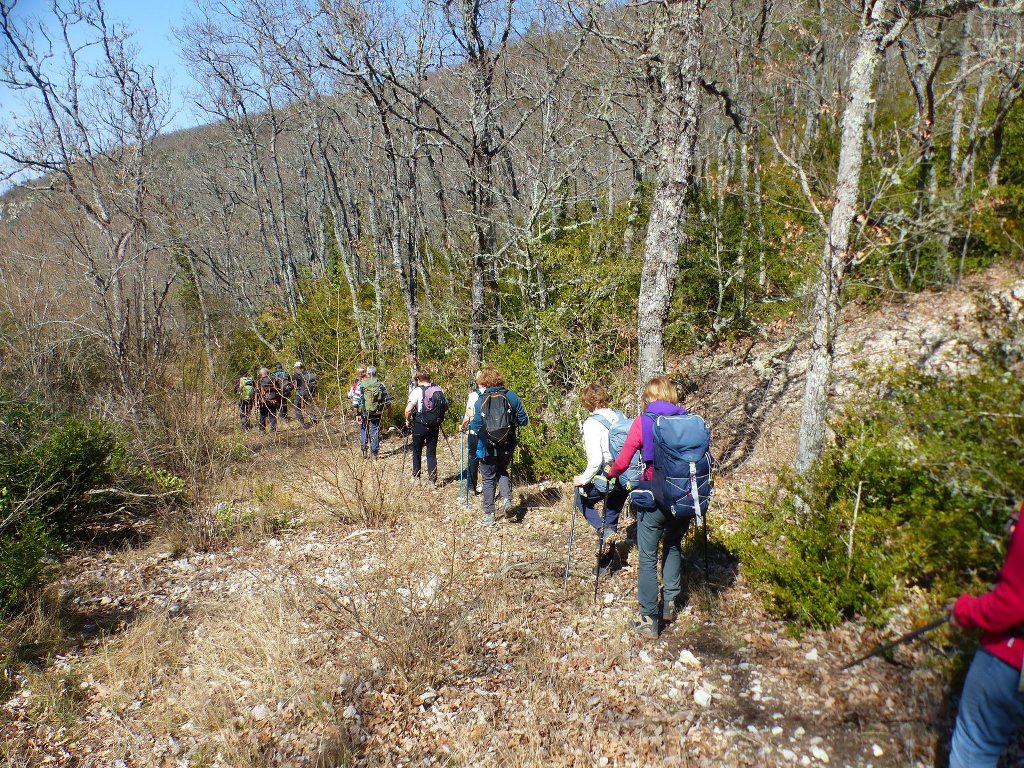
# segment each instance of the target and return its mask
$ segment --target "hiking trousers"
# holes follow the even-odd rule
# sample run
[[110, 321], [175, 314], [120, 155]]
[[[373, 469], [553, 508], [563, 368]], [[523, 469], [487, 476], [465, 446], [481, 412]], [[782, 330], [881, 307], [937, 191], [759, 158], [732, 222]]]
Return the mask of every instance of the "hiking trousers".
[[484, 516], [494, 518], [496, 490], [510, 507], [512, 503], [512, 493], [510, 477], [508, 473], [508, 469], [512, 456], [511, 452], [504, 454], [498, 454], [481, 459], [479, 467], [482, 478], [482, 503]]
[[[421, 473], [421, 464], [423, 449], [426, 448], [426, 460], [428, 476], [431, 481], [436, 483], [438, 478], [437, 473], [437, 461], [436, 454], [440, 425], [433, 427], [414, 426], [414, 430], [411, 436], [412, 460], [412, 474], [414, 478], [419, 478]], [[416, 429], [425, 429], [425, 432], [417, 433]]]
[[1024, 723], [1024, 694], [1017, 691], [1020, 672], [980, 647], [975, 653], [964, 684], [953, 734], [950, 755], [950, 768], [995, 768], [1001, 755], [1006, 751]]
[[294, 401], [295, 411], [295, 415], [297, 419], [302, 427], [312, 426], [315, 421], [314, 415], [310, 412], [312, 408], [312, 397], [307, 393], [305, 394], [297, 394]]
[[370, 452], [375, 458], [379, 450], [379, 441], [380, 437], [379, 433], [382, 417], [373, 417], [363, 416], [360, 425], [360, 440], [361, 450], [364, 458], [367, 454], [368, 442]]
[[637, 518], [638, 573], [638, 600], [641, 614], [652, 617], [656, 622], [660, 619], [659, 600], [658, 555], [659, 543], [662, 544], [661, 571], [663, 605], [675, 603], [679, 606], [682, 593], [682, 566], [681, 541], [693, 518], [679, 518], [658, 508], [654, 501], [649, 481], [641, 481], [629, 496]]
[[[576, 507], [595, 530], [605, 529], [605, 537], [616, 532], [619, 518], [627, 497], [627, 491], [616, 482], [609, 492], [606, 502], [604, 493], [599, 491], [591, 481], [578, 489], [575, 498]], [[598, 511], [598, 505], [601, 501], [605, 503], [603, 511]]]
[[259, 420], [259, 431], [263, 432], [268, 430], [272, 432], [277, 432], [277, 417], [279, 406], [274, 406], [266, 404], [260, 404], [258, 408]]
[[479, 470], [480, 460], [477, 455], [479, 436], [473, 432], [469, 432], [467, 448], [468, 452], [468, 489], [470, 494], [475, 494], [478, 486]]
[[255, 404], [249, 401], [239, 400], [239, 407], [240, 425], [245, 430], [250, 430], [252, 427], [251, 416], [252, 412], [255, 408]]

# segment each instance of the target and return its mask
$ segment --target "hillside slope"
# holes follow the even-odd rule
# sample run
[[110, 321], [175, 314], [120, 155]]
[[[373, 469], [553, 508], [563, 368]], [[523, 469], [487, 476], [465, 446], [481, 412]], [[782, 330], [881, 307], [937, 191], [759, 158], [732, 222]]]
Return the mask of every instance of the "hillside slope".
[[[351, 425], [333, 419], [305, 433], [291, 420], [276, 438], [245, 436], [253, 461], [239, 463], [187, 531], [161, 532], [142, 547], [84, 553], [63, 564], [64, 614], [74, 621], [73, 642], [36, 671], [19, 676], [0, 710], [0, 749], [11, 765], [138, 766], [390, 765], [739, 766], [813, 765], [888, 766], [932, 765], [949, 735], [950, 696], [940, 675], [926, 663], [927, 644], [898, 652], [899, 665], [873, 661], [845, 673], [837, 667], [880, 639], [878, 633], [853, 623], [831, 632], [808, 631], [798, 638], [764, 613], [735, 560], [713, 537], [710, 584], [705, 584], [699, 539], [689, 544], [690, 605], [656, 643], [643, 643], [624, 632], [635, 607], [635, 556], [593, 595], [594, 537], [578, 521], [571, 578], [563, 585], [572, 490], [560, 484], [519, 487], [518, 519], [489, 530], [478, 526], [479, 511], [457, 500], [458, 438], [439, 447], [444, 488], [436, 489], [409, 480], [402, 437], [387, 438], [377, 463], [360, 460]], [[688, 403], [711, 418], [723, 464], [711, 529], [735, 528], [751, 498], [793, 454], [806, 343], [797, 330], [779, 326], [770, 339], [743, 343], [696, 363], [699, 387]], [[974, 308], [999, 295], [1015, 302], [1024, 292], [1008, 290], [1017, 276], [996, 270], [945, 294], [923, 294], [879, 309], [847, 308], [836, 395], [848, 395], [862, 363], [954, 364], [958, 337], [975, 338]], [[186, 548], [202, 537], [223, 543], [200, 552]], [[908, 614], [894, 622], [898, 631], [914, 619]]]

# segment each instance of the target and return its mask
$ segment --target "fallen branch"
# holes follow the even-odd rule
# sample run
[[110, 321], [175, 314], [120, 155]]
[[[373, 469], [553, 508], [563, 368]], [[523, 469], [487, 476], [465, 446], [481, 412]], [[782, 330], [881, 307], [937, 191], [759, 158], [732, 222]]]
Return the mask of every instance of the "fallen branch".
[[105, 488], [103, 489], [92, 489], [84, 493], [88, 496], [104, 494], [115, 494], [137, 499], [147, 499], [162, 498], [170, 496], [179, 495], [185, 492], [181, 489], [168, 491], [160, 493], [140, 493], [117, 488]]

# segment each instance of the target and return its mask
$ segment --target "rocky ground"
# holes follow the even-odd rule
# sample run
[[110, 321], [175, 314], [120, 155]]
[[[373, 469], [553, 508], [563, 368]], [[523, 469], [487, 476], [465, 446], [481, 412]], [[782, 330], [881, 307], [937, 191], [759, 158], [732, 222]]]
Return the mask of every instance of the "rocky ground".
[[[705, 583], [699, 538], [689, 544], [690, 605], [656, 642], [643, 642], [624, 631], [635, 608], [635, 555], [593, 594], [594, 537], [578, 522], [570, 579], [563, 582], [571, 506], [568, 487], [558, 484], [519, 487], [517, 517], [491, 530], [479, 527], [480, 510], [457, 499], [457, 440], [441, 448], [443, 488], [419, 485], [406, 478], [407, 458], [400, 435], [386, 439], [379, 462], [363, 462], [353, 445], [351, 426], [332, 419], [305, 433], [290, 421], [276, 438], [247, 435], [242, 442], [250, 454], [196, 510], [187, 527], [157, 524], [140, 544], [90, 550], [63, 563], [58, 618], [67, 637], [52, 655], [27, 651], [0, 707], [0, 752], [11, 766], [238, 766], [345, 765], [786, 766], [790, 765], [893, 766], [942, 765], [951, 709], [950, 694], [926, 642], [844, 672], [838, 667], [882, 639], [882, 634], [856, 624], [799, 635], [765, 614], [719, 534], [737, 528], [753, 496], [792, 455], [806, 343], [795, 329], [780, 324], [764, 340], [744, 343], [691, 367], [703, 383], [689, 401], [711, 417], [723, 465], [712, 522], [710, 582]], [[1013, 274], [992, 273], [954, 292], [909, 297], [904, 304], [847, 310], [836, 395], [844, 397], [859, 373], [853, 361], [954, 365], [958, 346], [976, 338], [975, 306], [1014, 301]], [[917, 617], [897, 616], [888, 632], [906, 630]]]

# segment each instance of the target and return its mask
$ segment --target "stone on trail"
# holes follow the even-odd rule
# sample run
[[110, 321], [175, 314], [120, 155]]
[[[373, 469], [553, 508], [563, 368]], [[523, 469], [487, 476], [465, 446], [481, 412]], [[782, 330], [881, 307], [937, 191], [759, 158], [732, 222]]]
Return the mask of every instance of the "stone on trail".
[[873, 756], [880, 757], [884, 755], [884, 750], [877, 744], [872, 744], [872, 748], [871, 746]]
[[687, 649], [680, 650], [678, 661], [687, 666], [698, 667], [702, 666], [700, 660], [695, 657], [693, 653]]
[[830, 758], [827, 752], [819, 746], [815, 745], [811, 749], [812, 756], [818, 760], [823, 763], [829, 763]]
[[711, 704], [712, 697], [711, 693], [702, 688], [696, 688], [693, 693], [693, 697], [696, 704], [702, 707], [707, 707]]
[[817, 648], [813, 648], [805, 654], [805, 659], [810, 662], [815, 662], [819, 660], [819, 656]]

